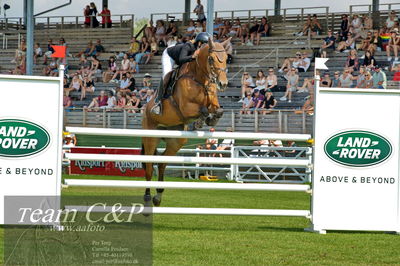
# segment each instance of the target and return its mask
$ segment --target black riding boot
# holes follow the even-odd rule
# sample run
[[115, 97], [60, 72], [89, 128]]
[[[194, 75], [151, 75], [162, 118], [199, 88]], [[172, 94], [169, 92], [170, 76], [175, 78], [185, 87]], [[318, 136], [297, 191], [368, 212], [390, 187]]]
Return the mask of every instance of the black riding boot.
[[162, 100], [164, 93], [164, 89], [163, 78], [161, 78], [160, 83], [158, 90], [156, 94], [155, 102], [153, 108], [151, 109], [151, 113], [158, 115], [160, 115], [162, 112]]

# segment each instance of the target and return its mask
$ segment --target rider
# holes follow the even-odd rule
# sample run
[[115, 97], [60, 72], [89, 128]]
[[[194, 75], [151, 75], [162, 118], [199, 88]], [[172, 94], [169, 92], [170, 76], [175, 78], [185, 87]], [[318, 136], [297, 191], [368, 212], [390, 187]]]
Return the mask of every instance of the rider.
[[194, 41], [189, 41], [185, 43], [172, 46], [164, 50], [162, 57], [163, 76], [162, 77], [155, 100], [155, 104], [151, 111], [153, 113], [158, 115], [162, 113], [161, 106], [161, 101], [163, 97], [167, 84], [164, 85], [164, 78], [169, 72], [173, 70], [174, 63], [180, 66], [187, 62], [194, 60], [198, 55], [198, 50], [203, 44], [208, 43], [210, 36], [207, 32], [202, 32], [197, 35]]

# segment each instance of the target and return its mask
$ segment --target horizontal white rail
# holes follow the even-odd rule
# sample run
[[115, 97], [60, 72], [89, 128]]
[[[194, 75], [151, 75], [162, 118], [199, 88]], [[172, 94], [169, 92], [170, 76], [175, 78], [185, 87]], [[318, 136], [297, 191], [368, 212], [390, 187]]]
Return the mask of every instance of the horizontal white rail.
[[[247, 209], [225, 208], [194, 208], [172, 207], [145, 207], [138, 213], [141, 214], [145, 213], [150, 214], [176, 214], [199, 215], [234, 215], [261, 216], [286, 216], [303, 217], [310, 218], [310, 211], [306, 210], [293, 210], [271, 209]], [[75, 210], [81, 212], [85, 212], [89, 210], [89, 207], [91, 212], [122, 212], [129, 213], [132, 211], [132, 207], [121, 207], [118, 211], [114, 211], [111, 207], [107, 207], [93, 206], [95, 207], [87, 206], [65, 206], [65, 210], [71, 211]]]
[[66, 179], [65, 182], [68, 186], [82, 186], [105, 187], [115, 187], [138, 188], [160, 188], [183, 189], [199, 189], [222, 190], [241, 190], [264, 191], [286, 191], [307, 192], [311, 189], [309, 185], [276, 184], [262, 184], [246, 183], [242, 184], [236, 183], [214, 183], [192, 182], [170, 182], [148, 181], [113, 180], [96, 180], [74, 179]]
[[156, 130], [127, 129], [111, 129], [97, 128], [75, 127], [67, 127], [66, 130], [71, 133], [85, 135], [112, 136], [139, 137], [149, 137], [172, 138], [195, 138], [206, 139], [210, 138], [225, 139], [230, 139], [253, 140], [259, 139], [274, 140], [279, 140], [306, 141], [312, 138], [310, 134], [283, 134], [261, 133], [228, 132], [217, 132], [195, 131], [178, 131]]
[[95, 161], [102, 161], [113, 162], [117, 161], [151, 163], [168, 163], [191, 164], [202, 164], [225, 165], [251, 165], [268, 166], [309, 167], [311, 162], [307, 159], [291, 159], [265, 158], [227, 158], [205, 157], [191, 157], [169, 156], [140, 155], [124, 155], [102, 154], [65, 153], [65, 157], [70, 160]]

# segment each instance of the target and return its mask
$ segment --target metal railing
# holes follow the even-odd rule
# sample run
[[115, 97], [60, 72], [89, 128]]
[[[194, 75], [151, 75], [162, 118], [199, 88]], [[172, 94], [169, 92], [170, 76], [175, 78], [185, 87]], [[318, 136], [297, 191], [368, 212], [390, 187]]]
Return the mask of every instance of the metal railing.
[[[275, 9], [251, 9], [249, 10], [223, 10], [214, 12], [214, 17], [217, 18], [229, 19], [233, 20], [237, 18], [243, 19], [247, 19], [250, 23], [253, 17], [274, 16]], [[320, 6], [318, 7], [306, 7], [286, 8], [280, 9], [281, 15], [284, 22], [290, 17], [298, 16], [299, 14], [302, 20], [307, 14], [326, 14], [328, 18], [329, 6]], [[183, 21], [185, 14], [184, 12], [170, 12], [166, 13], [151, 13], [151, 20], [153, 21], [161, 19], [167, 21], [171, 19]], [[190, 19], [196, 19], [197, 17], [195, 13], [191, 12], [190, 15]], [[320, 13], [319, 10], [323, 10]]]
[[[240, 109], [226, 109], [223, 116], [215, 128], [223, 130], [230, 126], [234, 130], [240, 131], [257, 132], [294, 133], [312, 133], [312, 116], [300, 110], [293, 110], [282, 109], [268, 110], [265, 114], [261, 111], [250, 114], [240, 114]], [[142, 113], [130, 113], [129, 110], [124, 109], [117, 111], [110, 111], [106, 109], [101, 109], [88, 111], [87, 109], [79, 108], [65, 109], [64, 116], [64, 122], [66, 126], [76, 126], [91, 127], [133, 129], [141, 128]]]
[[[368, 12], [369, 14], [372, 13], [373, 9], [373, 5], [369, 4], [358, 4], [356, 5], [350, 5], [349, 8], [350, 14], [357, 12]], [[381, 3], [383, 4], [379, 4], [380, 13], [382, 11], [389, 11], [397, 9], [398, 11], [400, 8], [400, 3]]]
[[[40, 16], [34, 18], [35, 29], [78, 29], [84, 26], [85, 16]], [[130, 28], [133, 34], [135, 18], [134, 14], [118, 14], [116, 15], [111, 15], [112, 24], [114, 28]], [[8, 17], [6, 18], [0, 18], [0, 30], [20, 30], [24, 29], [23, 18], [21, 17]], [[101, 21], [101, 16], [97, 18]]]

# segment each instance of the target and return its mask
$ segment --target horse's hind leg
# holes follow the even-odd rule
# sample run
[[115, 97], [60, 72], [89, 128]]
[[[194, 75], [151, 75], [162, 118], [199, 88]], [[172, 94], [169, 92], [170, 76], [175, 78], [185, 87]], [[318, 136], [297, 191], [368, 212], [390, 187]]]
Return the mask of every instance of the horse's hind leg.
[[[159, 142], [159, 138], [143, 138], [142, 141], [142, 154], [147, 155], [153, 155], [156, 153], [156, 149]], [[153, 173], [153, 163], [145, 163], [145, 176], [147, 181], [151, 181]], [[146, 188], [144, 198], [145, 205], [146, 207], [151, 206], [151, 193], [150, 188]]]
[[[180, 150], [182, 146], [186, 143], [187, 139], [166, 139], [166, 148], [163, 154], [163, 155], [168, 156], [174, 156]], [[153, 198], [153, 202], [154, 206], [160, 206], [162, 198], [162, 194], [164, 190], [165, 189], [156, 189], [157, 193]], [[166, 167], [166, 164], [159, 164], [158, 167], [158, 181], [164, 181], [164, 175]]]

